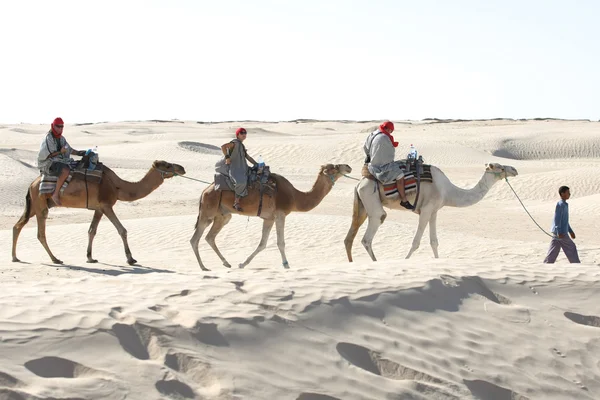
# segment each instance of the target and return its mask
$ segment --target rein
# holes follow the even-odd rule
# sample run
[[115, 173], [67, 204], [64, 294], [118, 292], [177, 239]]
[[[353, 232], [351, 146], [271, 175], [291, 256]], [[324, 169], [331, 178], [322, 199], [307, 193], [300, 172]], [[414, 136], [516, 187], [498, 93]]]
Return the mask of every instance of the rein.
[[169, 171], [164, 171], [160, 169], [156, 168], [155, 168], [161, 175], [162, 178], [165, 179], [165, 174], [173, 174], [173, 177], [178, 176], [176, 177], [180, 177], [191, 180], [211, 185], [213, 183], [194, 178], [189, 177], [182, 175]]
[[553, 238], [556, 236], [550, 234], [543, 229], [535, 220], [531, 215], [523, 203], [514, 189], [510, 184], [508, 180], [507, 176], [505, 176], [506, 183], [508, 184], [510, 188], [513, 192], [525, 211], [529, 216], [531, 219], [543, 233]]

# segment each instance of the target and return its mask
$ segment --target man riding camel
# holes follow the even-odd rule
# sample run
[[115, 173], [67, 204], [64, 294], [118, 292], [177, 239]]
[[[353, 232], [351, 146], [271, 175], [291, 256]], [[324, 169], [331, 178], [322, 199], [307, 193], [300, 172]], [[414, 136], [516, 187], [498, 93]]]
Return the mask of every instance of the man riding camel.
[[85, 151], [79, 151], [71, 148], [63, 135], [64, 123], [62, 118], [56, 118], [51, 125], [51, 129], [47, 134], [41, 144], [38, 156], [38, 164], [41, 174], [58, 177], [55, 190], [52, 195], [52, 199], [57, 206], [62, 206], [59, 198], [60, 194], [60, 189], [65, 181], [68, 177], [71, 169], [70, 164], [73, 160], [71, 154], [81, 156], [85, 156]]
[[405, 192], [403, 164], [401, 161], [394, 161], [395, 155], [395, 149], [398, 145], [391, 134], [394, 130], [394, 124], [390, 121], [384, 121], [380, 127], [369, 135], [366, 140], [363, 148], [367, 156], [365, 161], [368, 165], [369, 172], [379, 181], [383, 184], [393, 183], [395, 181], [400, 198], [400, 205], [409, 210], [413, 210], [416, 208], [408, 202]]
[[248, 166], [246, 160], [250, 161], [253, 165], [257, 165], [257, 162], [247, 154], [246, 149], [243, 143], [247, 136], [247, 132], [245, 128], [238, 128], [236, 132], [236, 138], [220, 147], [224, 155], [222, 159], [216, 163], [216, 171], [229, 176], [234, 186], [235, 196], [233, 208], [241, 213], [243, 210], [240, 204], [241, 198], [247, 196]]

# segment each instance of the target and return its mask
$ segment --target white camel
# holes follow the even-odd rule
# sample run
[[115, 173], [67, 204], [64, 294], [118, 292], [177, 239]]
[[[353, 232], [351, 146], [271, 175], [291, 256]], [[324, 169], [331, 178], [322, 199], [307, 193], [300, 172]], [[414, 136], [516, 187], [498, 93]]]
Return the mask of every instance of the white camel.
[[[413, 240], [411, 248], [406, 257], [408, 259], [419, 247], [422, 236], [427, 225], [429, 224], [430, 242], [435, 258], [438, 258], [438, 243], [436, 225], [437, 214], [438, 210], [445, 206], [458, 207], [467, 207], [478, 203], [488, 192], [493, 184], [507, 177], [513, 177], [519, 175], [514, 167], [492, 163], [486, 165], [486, 170], [477, 185], [470, 189], [462, 189], [454, 185], [439, 168], [431, 166], [431, 174], [434, 182], [421, 182], [418, 202], [415, 206], [419, 216], [418, 228]], [[344, 241], [348, 258], [352, 263], [352, 244], [360, 226], [368, 218], [368, 225], [362, 243], [373, 261], [377, 261], [371, 245], [378, 228], [383, 224], [387, 214], [384, 208], [409, 211], [402, 207], [397, 194], [386, 197], [383, 191], [383, 186], [375, 181], [367, 178], [362, 178], [355, 189], [352, 224]], [[416, 196], [416, 192], [407, 193], [408, 200], [414, 203]]]

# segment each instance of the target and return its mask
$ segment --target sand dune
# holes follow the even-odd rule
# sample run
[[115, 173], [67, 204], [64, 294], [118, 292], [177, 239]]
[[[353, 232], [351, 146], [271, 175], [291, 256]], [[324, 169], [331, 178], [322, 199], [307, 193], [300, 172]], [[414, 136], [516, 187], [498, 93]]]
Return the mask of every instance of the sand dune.
[[[127, 266], [121, 239], [108, 219], [103, 217], [93, 244], [96, 264], [85, 263], [91, 210], [51, 208], [46, 226], [49, 246], [65, 264], [53, 265], [38, 240], [35, 217], [22, 231], [17, 250], [22, 263], [11, 263], [12, 227], [23, 211], [26, 190], [37, 174], [36, 158], [45, 125], [4, 125], [0, 141], [0, 241], [2, 248], [0, 263], [0, 399], [280, 399], [299, 400], [394, 399], [600, 399], [600, 282], [599, 205], [600, 197], [598, 123], [582, 121], [491, 121], [397, 121], [398, 159], [413, 142], [428, 163], [436, 165], [460, 188], [474, 187], [484, 172], [485, 163], [496, 162], [518, 168], [519, 176], [508, 179], [534, 219], [548, 231], [560, 184], [571, 186], [570, 213], [582, 264], [568, 264], [562, 254], [555, 265], [542, 265], [549, 239], [529, 218], [506, 182], [497, 182], [482, 201], [468, 208], [443, 208], [438, 215], [439, 260], [432, 257], [427, 231], [414, 257], [405, 261], [419, 218], [411, 213], [390, 211], [372, 244], [379, 261], [372, 262], [360, 242], [366, 228], [362, 227], [352, 247], [355, 263], [347, 263], [343, 241], [349, 227], [355, 181], [342, 177], [315, 210], [290, 214], [286, 221], [286, 252], [291, 268], [283, 270], [274, 230], [267, 246], [245, 269], [226, 269], [204, 239], [199, 248], [209, 272], [201, 272], [189, 244], [197, 217], [199, 195], [207, 185], [181, 178], [171, 178], [144, 199], [116, 205], [115, 211], [128, 232], [129, 245], [139, 264]], [[65, 135], [75, 149], [98, 147], [101, 159], [125, 180], [139, 181], [157, 158], [182, 164], [191, 178], [211, 181], [221, 145], [232, 138], [238, 122], [202, 124], [188, 121], [142, 121], [136, 122], [67, 125]], [[364, 137], [378, 123], [300, 120], [280, 123], [248, 122], [247, 150], [254, 158], [261, 154], [273, 171], [283, 175], [299, 190], [310, 191], [322, 163], [347, 163], [359, 177]], [[217, 244], [232, 266], [241, 263], [259, 244], [262, 220], [235, 216], [217, 237]]]

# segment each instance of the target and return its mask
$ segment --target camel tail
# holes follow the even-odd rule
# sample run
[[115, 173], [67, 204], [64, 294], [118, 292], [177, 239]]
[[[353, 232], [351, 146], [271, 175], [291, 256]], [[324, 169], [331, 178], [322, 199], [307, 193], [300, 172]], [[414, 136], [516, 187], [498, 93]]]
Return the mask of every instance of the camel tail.
[[358, 194], [357, 188], [355, 188], [354, 193], [354, 201], [353, 206], [352, 221], [351, 226], [344, 241], [349, 262], [353, 262], [352, 255], [352, 245], [360, 227], [364, 222], [367, 216], [366, 210]]
[[23, 214], [19, 220], [19, 224], [20, 223], [24, 225], [28, 222], [31, 216], [30, 214], [31, 212], [31, 195], [29, 187], [26, 194], [25, 203], [25, 209]]

